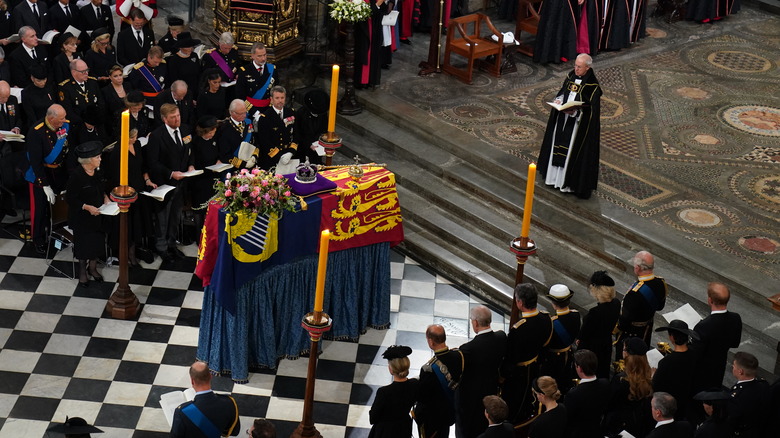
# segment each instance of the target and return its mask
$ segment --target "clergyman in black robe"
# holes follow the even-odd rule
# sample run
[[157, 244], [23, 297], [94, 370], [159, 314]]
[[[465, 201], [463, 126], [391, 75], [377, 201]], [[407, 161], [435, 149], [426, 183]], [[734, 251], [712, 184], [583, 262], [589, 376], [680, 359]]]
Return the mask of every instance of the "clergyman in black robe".
[[598, 180], [600, 145], [600, 99], [602, 91], [591, 67], [592, 59], [589, 55], [581, 54], [576, 57], [574, 70], [568, 74], [555, 100], [564, 104], [571, 101], [581, 101], [584, 105], [564, 111], [551, 110], [541, 150], [538, 158], [539, 170], [546, 184], [558, 188], [563, 192], [574, 192], [579, 198], [587, 199], [596, 188]]

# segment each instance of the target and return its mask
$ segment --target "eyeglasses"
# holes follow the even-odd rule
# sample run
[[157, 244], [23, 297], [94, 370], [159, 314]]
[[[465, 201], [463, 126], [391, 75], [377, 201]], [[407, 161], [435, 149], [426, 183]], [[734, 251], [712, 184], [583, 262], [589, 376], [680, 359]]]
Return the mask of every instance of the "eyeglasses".
[[108, 41], [98, 41], [97, 44], [102, 45], [108, 45]]
[[88, 68], [87, 69], [81, 70], [73, 70], [75, 71], [79, 73], [85, 74], [83, 73], [87, 73], [91, 70]]

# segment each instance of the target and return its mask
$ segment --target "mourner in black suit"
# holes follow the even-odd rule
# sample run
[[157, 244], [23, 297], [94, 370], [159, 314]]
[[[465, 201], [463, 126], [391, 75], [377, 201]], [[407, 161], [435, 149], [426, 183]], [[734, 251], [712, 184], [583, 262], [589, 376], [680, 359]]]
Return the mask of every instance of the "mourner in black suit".
[[695, 353], [688, 348], [689, 338], [698, 339], [698, 335], [687, 327], [687, 323], [680, 320], [672, 320], [668, 326], [660, 327], [654, 331], [668, 331], [670, 344], [674, 350], [661, 359], [653, 376], [652, 385], [655, 391], [667, 392], [673, 396], [677, 402], [676, 419], [682, 420], [687, 418], [688, 406], [694, 394], [692, 390], [692, 376], [695, 375], [696, 358]]
[[[41, 64], [48, 65], [48, 58], [47, 51], [43, 48], [39, 46], [37, 34], [35, 30], [27, 25], [19, 29], [19, 34], [21, 38], [21, 44], [9, 55], [7, 60], [10, 64], [11, 81], [13, 86], [24, 88], [31, 84], [31, 68], [35, 65]], [[51, 78], [51, 72], [47, 70], [47, 75]]]
[[464, 357], [463, 374], [456, 395], [458, 409], [456, 421], [456, 437], [474, 438], [484, 431], [488, 424], [484, 414], [484, 407], [482, 401], [485, 396], [498, 394], [498, 383], [500, 366], [503, 359], [506, 346], [506, 334], [501, 330], [495, 332], [491, 329], [492, 315], [491, 311], [485, 306], [478, 306], [471, 309], [470, 314], [471, 326], [476, 335], [472, 340], [460, 346], [460, 350]]
[[[126, 107], [130, 113], [130, 129], [137, 129], [139, 138], [148, 136], [152, 130], [152, 123], [150, 111], [145, 105], [147, 101], [140, 91], [135, 90], [128, 92], [124, 100]], [[115, 118], [115, 124], [113, 132], [118, 133], [121, 127], [119, 118]]]
[[119, 32], [116, 46], [117, 58], [121, 65], [133, 64], [144, 60], [149, 50], [155, 43], [155, 39], [152, 30], [145, 26], [147, 21], [142, 12], [138, 9], [134, 9], [130, 14], [132, 21], [132, 25]]
[[22, 90], [22, 98], [26, 124], [25, 129], [28, 129], [36, 125], [38, 121], [42, 120], [48, 108], [55, 103], [54, 99], [56, 95], [52, 89], [48, 79], [46, 66], [42, 64], [37, 64], [31, 67], [31, 73], [30, 77], [32, 83]]
[[426, 331], [426, 338], [430, 349], [434, 351], [434, 355], [421, 369], [419, 390], [417, 403], [414, 409], [414, 418], [417, 423], [420, 437], [444, 437], [449, 436], [449, 428], [455, 421], [454, 393], [462, 374], [463, 368], [463, 355], [458, 349], [449, 349], [446, 344], [446, 334], [442, 325], [429, 325]]
[[194, 158], [192, 154], [190, 145], [192, 138], [189, 127], [181, 124], [179, 108], [172, 104], [165, 104], [160, 109], [163, 125], [157, 128], [150, 134], [149, 141], [145, 148], [145, 161], [149, 167], [151, 180], [159, 186], [165, 184], [171, 185], [177, 188], [167, 194], [162, 206], [157, 214], [155, 251], [166, 261], [184, 257], [183, 253], [177, 248], [176, 243], [181, 210], [183, 205], [185, 185], [183, 173], [194, 169]]
[[509, 408], [509, 415], [508, 420], [517, 426], [528, 424], [537, 412], [531, 391], [530, 382], [539, 375], [539, 355], [551, 339], [553, 327], [552, 321], [548, 313], [539, 311], [537, 307], [538, 295], [534, 286], [528, 283], [516, 285], [514, 292], [514, 297], [517, 305], [522, 314], [519, 320], [511, 327], [507, 337], [506, 351], [501, 372], [505, 380], [502, 395]]
[[242, 61], [235, 46], [235, 40], [230, 32], [224, 32], [219, 39], [217, 48], [210, 49], [206, 51], [202, 59], [204, 70], [211, 68], [217, 68], [224, 83], [235, 81], [240, 67], [243, 62]]
[[223, 162], [229, 162], [237, 169], [254, 167], [257, 159], [256, 155], [250, 158], [247, 163], [237, 157], [237, 152], [242, 142], [245, 141], [250, 144], [254, 144], [254, 126], [251, 120], [247, 118], [247, 111], [243, 101], [244, 100], [236, 99], [229, 104], [229, 117], [220, 122], [216, 136], [219, 153], [219, 159]]
[[579, 337], [576, 341], [578, 348], [591, 350], [597, 355], [598, 361], [597, 378], [609, 378], [612, 359], [612, 333], [618, 320], [620, 312], [620, 302], [615, 296], [614, 280], [604, 271], [596, 271], [591, 276], [588, 289], [590, 294], [598, 301], [597, 305], [589, 310], [583, 318]]
[[711, 314], [699, 322], [694, 328], [700, 339], [692, 343], [691, 349], [697, 353], [699, 358], [696, 373], [694, 377], [694, 388], [698, 391], [721, 387], [726, 367], [728, 350], [738, 347], [741, 339], [742, 323], [740, 315], [726, 310], [730, 295], [729, 289], [725, 284], [713, 282], [708, 285], [707, 300], [711, 310]]
[[[20, 156], [23, 154], [20, 149], [23, 143], [14, 143], [6, 141], [4, 136], [0, 133], [0, 185], [4, 188], [9, 189], [17, 184], [16, 170]], [[12, 132], [16, 134], [21, 134], [21, 107], [19, 107], [17, 98], [12, 96], [9, 84], [5, 81], [0, 81], [0, 130]], [[7, 214], [12, 216], [16, 215], [11, 197], [6, 195], [6, 190], [0, 191], [0, 220]], [[19, 145], [15, 147], [11, 145]]]
[[172, 83], [170, 88], [162, 91], [156, 100], [155, 109], [155, 116], [159, 122], [161, 120], [159, 117], [160, 107], [167, 103], [175, 105], [180, 109], [181, 123], [190, 126], [194, 126], [196, 120], [195, 115], [195, 109], [192, 95], [188, 88], [187, 84], [183, 81], [176, 81]]
[[761, 438], [768, 437], [767, 432], [777, 433], [777, 412], [768, 412], [770, 397], [769, 386], [766, 381], [757, 377], [758, 361], [756, 357], [749, 353], [740, 351], [735, 354], [731, 372], [738, 381], [731, 388], [732, 399], [728, 407], [728, 422], [735, 436], [742, 438]]
[[201, 62], [197, 55], [193, 51], [194, 47], [200, 44], [200, 40], [191, 38], [189, 33], [183, 33], [180, 37], [173, 54], [166, 58], [169, 80], [171, 82], [181, 80], [185, 82], [192, 95], [193, 99], [197, 100], [198, 84], [201, 74]]
[[82, 45], [81, 50], [85, 51], [91, 41], [95, 36], [94, 31], [101, 28], [105, 28], [110, 35], [109, 44], [113, 39], [115, 30], [112, 11], [108, 5], [103, 5], [101, 0], [91, 0], [91, 4], [83, 6], [79, 11], [81, 19], [82, 30], [86, 34], [81, 36]]
[[637, 281], [625, 295], [622, 304], [621, 312], [618, 322], [618, 336], [616, 345], [615, 359], [619, 360], [622, 353], [622, 344], [627, 337], [637, 336], [641, 337], [647, 345], [651, 345], [651, 337], [655, 312], [664, 309], [667, 292], [667, 286], [664, 279], [654, 274], [654, 257], [648, 251], [640, 251], [633, 257], [632, 262]]
[[258, 110], [269, 105], [271, 96], [270, 93], [271, 88], [279, 83], [278, 76], [278, 71], [274, 65], [266, 62], [267, 55], [265, 46], [261, 43], [256, 43], [252, 46], [251, 53], [252, 62], [239, 68], [236, 86], [236, 98], [246, 100], [248, 104], [249, 114], [253, 117]]
[[489, 425], [477, 438], [513, 438], [515, 435], [513, 426], [510, 422], [506, 421], [508, 413], [508, 408], [505, 402], [499, 396], [486, 396], [482, 401]]
[[369, 412], [369, 420], [372, 425], [369, 438], [387, 438], [408, 437], [412, 435], [412, 420], [409, 413], [417, 399], [419, 383], [417, 379], [408, 379], [410, 362], [407, 356], [413, 352], [409, 346], [394, 345], [387, 348], [382, 357], [388, 360], [388, 368], [394, 380], [390, 385], [384, 386], [378, 389], [373, 403]]
[[175, 46], [178, 40], [179, 35], [184, 31], [184, 20], [175, 16], [169, 16], [165, 19], [168, 25], [168, 32], [158, 41], [158, 45], [167, 53], [173, 53], [175, 50]]
[[663, 392], [655, 392], [651, 402], [651, 408], [653, 417], [657, 422], [656, 426], [647, 436], [647, 438], [692, 438], [694, 434], [694, 427], [686, 421], [674, 421], [677, 405], [674, 397], [667, 393]]
[[[210, 428], [216, 430], [222, 436], [237, 436], [241, 431], [237, 405], [231, 396], [214, 393], [211, 388], [211, 375], [207, 365], [203, 362], [195, 362], [190, 368], [190, 376], [193, 388], [196, 392], [195, 400], [181, 404], [174, 412], [172, 426], [170, 434], [170, 438], [197, 438], [215, 436], [204, 432]], [[200, 418], [200, 427], [192, 420]]]
[[70, 25], [77, 29], [82, 29], [81, 20], [79, 10], [74, 1], [72, 5], [69, 0], [60, 0], [50, 8], [49, 19], [51, 24], [51, 28], [60, 32], [60, 33], [64, 33]]
[[551, 317], [553, 324], [553, 334], [550, 341], [543, 351], [540, 374], [553, 377], [562, 393], [566, 393], [572, 385], [572, 380], [576, 377], [572, 371], [571, 360], [572, 353], [571, 348], [580, 331], [581, 319], [578, 311], [568, 307], [573, 293], [568, 287], [562, 284], [556, 284], [551, 287], [547, 296], [551, 301], [556, 314]]
[[96, 105], [102, 109], [104, 106], [103, 96], [100, 90], [97, 80], [89, 76], [89, 70], [86, 63], [82, 60], [78, 59], [71, 62], [71, 68], [70, 72], [72, 77], [59, 84], [59, 88], [58, 97], [61, 104], [66, 110], [70, 121], [75, 124], [81, 124], [83, 115], [88, 105]]
[[285, 107], [286, 99], [286, 90], [280, 86], [274, 86], [271, 92], [271, 101], [272, 105], [263, 109], [257, 122], [257, 133], [256, 140], [259, 156], [257, 164], [263, 169], [269, 169], [277, 164], [284, 155], [289, 153], [288, 160], [297, 150], [298, 145], [293, 142], [293, 134], [295, 118], [294, 111], [290, 108]]
[[25, 26], [29, 26], [35, 30], [38, 35], [42, 35], [47, 31], [51, 29], [48, 16], [48, 7], [45, 2], [41, 2], [37, 0], [23, 0], [13, 9], [12, 16], [15, 29]]
[[295, 143], [299, 145], [297, 158], [304, 162], [307, 157], [312, 164], [322, 164], [321, 158], [316, 151], [312, 149], [312, 144], [318, 141], [321, 135], [327, 132], [328, 115], [329, 105], [329, 96], [321, 89], [317, 88], [308, 91], [304, 96], [303, 106], [296, 110], [296, 128], [294, 132]]
[[609, 382], [605, 379], [596, 378], [597, 360], [596, 354], [588, 350], [578, 350], [574, 355], [575, 370], [580, 379], [580, 383], [569, 391], [562, 402], [565, 406], [568, 418], [567, 429], [567, 436], [573, 438], [602, 438], [601, 422], [611, 395]]

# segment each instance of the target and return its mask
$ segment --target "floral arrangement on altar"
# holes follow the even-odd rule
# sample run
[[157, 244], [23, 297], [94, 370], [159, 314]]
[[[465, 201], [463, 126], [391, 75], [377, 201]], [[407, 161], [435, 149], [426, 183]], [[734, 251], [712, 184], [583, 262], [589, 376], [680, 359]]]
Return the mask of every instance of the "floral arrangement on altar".
[[334, 0], [330, 5], [330, 17], [334, 19], [338, 22], [352, 22], [352, 23], [364, 21], [370, 17], [372, 12], [369, 4], [362, 0]]
[[227, 173], [225, 181], [217, 181], [214, 186], [216, 193], [212, 200], [223, 204], [224, 209], [233, 214], [242, 212], [248, 215], [261, 215], [281, 217], [283, 210], [296, 212], [296, 202], [298, 198], [287, 184], [287, 179], [280, 175], [255, 168], [251, 170], [243, 169], [234, 174]]

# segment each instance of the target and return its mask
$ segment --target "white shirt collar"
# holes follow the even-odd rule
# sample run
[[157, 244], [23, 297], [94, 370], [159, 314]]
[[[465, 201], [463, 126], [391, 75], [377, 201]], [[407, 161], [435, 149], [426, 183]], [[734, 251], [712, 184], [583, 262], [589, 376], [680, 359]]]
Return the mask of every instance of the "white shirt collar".
[[255, 68], [256, 69], [260, 69], [262, 67], [264, 69], [265, 64], [261, 65], [259, 65], [255, 62], [254, 61], [252, 62]]
[[481, 335], [487, 333], [493, 332], [492, 328], [489, 327], [481, 331], [476, 332], [475, 337], [479, 335]]
[[[28, 5], [29, 5], [31, 10], [33, 10], [33, 4], [35, 3], [33, 3], [28, 0], [27, 1]], [[40, 9], [38, 8], [39, 13], [40, 13]], [[36, 4], [37, 6], [37, 3]]]
[[713, 310], [711, 311], [711, 315], [718, 314], [726, 313], [728, 311], [725, 309], [723, 310]]
[[181, 128], [172, 128], [166, 124], [164, 124], [172, 139], [176, 140], [175, 136], [174, 135], [174, 131], [177, 130], [179, 131], [179, 137], [181, 140]]
[[655, 427], [657, 428], [657, 427], [674, 422], [674, 419], [668, 419], [670, 420], [666, 420], [658, 421]]
[[589, 378], [582, 378], [579, 383], [581, 384], [590, 382], [598, 380], [597, 379], [597, 377], [593, 376], [595, 377]]

